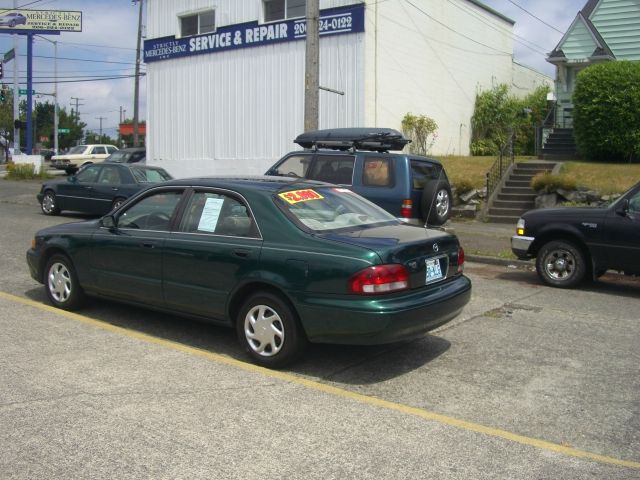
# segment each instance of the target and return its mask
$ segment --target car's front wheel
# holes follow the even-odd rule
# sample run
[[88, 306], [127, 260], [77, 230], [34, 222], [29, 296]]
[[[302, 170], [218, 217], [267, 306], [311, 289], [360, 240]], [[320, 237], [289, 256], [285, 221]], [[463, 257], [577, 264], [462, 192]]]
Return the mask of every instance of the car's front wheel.
[[80, 285], [73, 265], [69, 258], [61, 254], [56, 254], [51, 257], [47, 263], [45, 270], [45, 277], [44, 282], [47, 295], [52, 304], [59, 308], [67, 310], [74, 310], [80, 307], [85, 298], [83, 290]]
[[570, 242], [563, 240], [555, 240], [548, 242], [542, 246], [538, 253], [536, 260], [536, 269], [539, 276], [545, 283], [551, 286], [563, 288], [570, 288], [574, 287], [583, 281], [587, 269], [585, 256], [577, 246]]
[[259, 292], [248, 298], [239, 312], [236, 323], [238, 339], [255, 363], [270, 368], [280, 368], [293, 361], [302, 351], [306, 342], [306, 337], [296, 314], [290, 306], [277, 295], [267, 292]]

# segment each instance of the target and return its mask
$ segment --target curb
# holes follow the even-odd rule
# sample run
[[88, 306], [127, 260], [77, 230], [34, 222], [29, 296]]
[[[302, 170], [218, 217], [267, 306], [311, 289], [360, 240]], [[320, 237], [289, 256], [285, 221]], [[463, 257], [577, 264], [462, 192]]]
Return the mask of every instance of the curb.
[[495, 257], [486, 256], [478, 255], [469, 255], [465, 254], [465, 260], [476, 263], [480, 263], [503, 266], [508, 266], [525, 267], [532, 268], [533, 266], [532, 262], [523, 260], [510, 259], [506, 259]]

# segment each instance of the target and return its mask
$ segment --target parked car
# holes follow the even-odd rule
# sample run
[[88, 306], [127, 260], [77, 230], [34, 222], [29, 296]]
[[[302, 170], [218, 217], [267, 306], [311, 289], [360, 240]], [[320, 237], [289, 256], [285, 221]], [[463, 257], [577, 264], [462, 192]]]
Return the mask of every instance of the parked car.
[[444, 168], [438, 160], [422, 156], [403, 153], [392, 153], [388, 150], [401, 150], [409, 142], [397, 130], [378, 128], [347, 128], [314, 131], [300, 134], [294, 142], [307, 150], [288, 153], [267, 171], [267, 175], [299, 177], [329, 182], [346, 186], [407, 223], [441, 225], [449, 219], [452, 203], [451, 188]]
[[119, 207], [125, 200], [151, 184], [173, 179], [163, 168], [138, 165], [100, 163], [86, 166], [79, 171], [77, 175], [44, 183], [37, 197], [43, 213], [47, 215], [56, 215], [65, 210], [101, 215]]
[[146, 148], [142, 147], [133, 147], [131, 148], [126, 148], [118, 150], [114, 152], [105, 159], [105, 162], [126, 163], [145, 163], [146, 159]]
[[68, 174], [72, 174], [78, 171], [80, 167], [93, 163], [101, 162], [106, 159], [109, 155], [118, 150], [118, 148], [112, 145], [79, 145], [71, 148], [67, 153], [52, 156], [51, 158], [53, 167], [57, 169], [64, 170]]
[[471, 283], [463, 274], [464, 253], [456, 237], [442, 231], [407, 225], [352, 191], [323, 183], [272, 177], [248, 178], [203, 178], [175, 180], [147, 189], [101, 219], [55, 226], [37, 232], [27, 258], [32, 277], [44, 285], [50, 302], [57, 307], [71, 310], [79, 307], [87, 295], [108, 298], [188, 316], [235, 328], [240, 342], [255, 362], [268, 367], [280, 367], [294, 360], [308, 342], [359, 344], [382, 344], [416, 337], [453, 319], [470, 299]]
[[511, 239], [512, 252], [521, 259], [536, 258], [536, 270], [542, 281], [551, 286], [565, 288], [575, 287], [586, 278], [596, 279], [609, 269], [621, 271], [627, 274], [640, 275], [640, 182], [608, 207], [597, 208], [593, 207], [541, 209], [527, 212], [517, 222], [517, 233]]
[[20, 13], [16, 12], [10, 12], [0, 16], [0, 26], [5, 26], [14, 27], [19, 24], [26, 25], [27, 21], [26, 17]]
[[41, 149], [38, 153], [41, 155], [44, 161], [49, 162], [51, 161], [51, 159], [55, 152], [53, 150], [47, 149]]

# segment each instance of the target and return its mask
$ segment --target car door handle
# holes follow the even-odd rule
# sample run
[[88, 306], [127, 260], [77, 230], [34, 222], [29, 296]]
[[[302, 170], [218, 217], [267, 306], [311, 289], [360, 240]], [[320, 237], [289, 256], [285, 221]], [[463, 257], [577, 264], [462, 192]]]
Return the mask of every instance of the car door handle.
[[148, 248], [152, 248], [152, 249], [156, 247], [157, 245], [156, 243], [152, 242], [143, 242], [142, 245], [143, 247]]
[[113, 192], [114, 191], [118, 191], [120, 189], [117, 187], [112, 187]]
[[251, 252], [250, 250], [244, 249], [236, 249], [232, 251], [233, 256], [234, 256], [242, 258], [248, 258]]

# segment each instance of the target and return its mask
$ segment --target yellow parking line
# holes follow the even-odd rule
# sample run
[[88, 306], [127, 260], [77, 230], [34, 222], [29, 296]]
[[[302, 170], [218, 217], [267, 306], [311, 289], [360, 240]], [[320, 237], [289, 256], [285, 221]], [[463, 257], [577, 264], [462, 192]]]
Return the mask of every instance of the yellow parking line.
[[542, 440], [529, 437], [440, 414], [423, 409], [372, 397], [279, 371], [271, 370], [225, 356], [157, 337], [113, 325], [75, 313], [66, 311], [21, 297], [0, 291], [1, 298], [49, 312], [131, 338], [154, 344], [211, 360], [223, 364], [284, 381], [335, 396], [425, 419], [466, 430], [480, 433], [567, 456], [575, 457], [600, 463], [636, 469], [640, 469], [640, 462], [625, 460], [581, 450]]

